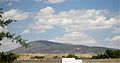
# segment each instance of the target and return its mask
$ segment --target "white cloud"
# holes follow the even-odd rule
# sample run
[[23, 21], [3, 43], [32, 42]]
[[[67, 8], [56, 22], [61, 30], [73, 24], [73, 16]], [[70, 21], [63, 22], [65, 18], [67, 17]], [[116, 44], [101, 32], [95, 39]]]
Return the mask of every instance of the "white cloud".
[[50, 25], [48, 23], [48, 26], [46, 22], [46, 25], [38, 24], [37, 23], [33, 25], [29, 25], [28, 28], [30, 31], [35, 30], [39, 30], [39, 32], [45, 32], [47, 30], [52, 29], [54, 28]]
[[38, 12], [36, 17], [35, 18], [39, 19], [40, 17], [44, 15], [45, 16], [49, 16], [53, 14], [55, 12], [53, 8], [51, 7], [47, 7], [43, 9], [42, 9]]
[[[119, 15], [115, 18], [117, 18], [117, 23], [115, 25], [113, 29], [113, 33], [120, 33], [120, 15]], [[119, 14], [120, 14], [120, 13], [119, 12]]]
[[92, 9], [84, 10], [86, 9], [78, 10], [72, 10], [74, 9], [67, 11], [61, 11], [57, 13], [55, 13], [55, 10], [51, 7], [47, 7], [45, 8], [40, 10], [40, 12], [38, 12], [34, 18], [36, 21], [28, 26], [28, 28], [30, 31], [35, 30], [39, 30], [40, 32], [44, 32], [50, 29], [53, 29], [55, 26], [60, 27], [64, 29], [65, 33], [63, 36], [56, 36], [58, 37], [51, 39], [56, 41], [59, 42], [69, 43], [76, 44], [81, 44], [85, 45], [94, 44], [98, 41], [96, 40], [84, 33], [80, 33], [83, 31], [88, 30], [101, 30], [109, 28], [112, 28], [115, 24], [116, 26], [117, 20], [117, 19], [113, 17], [111, 17], [107, 18], [109, 13], [108, 11], [104, 10], [98, 10]]
[[18, 2], [20, 0], [0, 0], [0, 3], [5, 2], [12, 2], [13, 1]]
[[47, 2], [52, 3], [61, 3], [67, 1], [65, 0], [47, 0]]
[[4, 12], [3, 17], [5, 19], [9, 19], [22, 20], [27, 19], [29, 17], [29, 13], [25, 12], [21, 11], [23, 10], [15, 9], [11, 9], [11, 10]]
[[51, 7], [47, 7], [45, 8], [40, 10], [40, 13], [46, 14], [50, 14], [54, 13], [54, 9]]
[[112, 38], [109, 37], [105, 39], [105, 42], [109, 42], [107, 44], [107, 46], [112, 48], [116, 48], [120, 49], [120, 35], [115, 35], [117, 36], [113, 36]]
[[120, 33], [120, 27], [116, 27], [113, 29], [113, 33]]
[[14, 4], [10, 2], [9, 4], [8, 2], [8, 6], [10, 6]]
[[42, 1], [55, 4], [58, 3], [62, 3], [66, 1], [67, 0], [33, 0], [36, 1]]
[[114, 36], [111, 40], [111, 41], [116, 42], [120, 42], [120, 36]]
[[12, 50], [20, 46], [20, 44], [13, 42], [11, 42], [11, 40], [4, 38], [1, 42], [0, 40], [1, 45], [0, 46], [0, 51], [7, 51]]
[[28, 29], [26, 29], [21, 33], [26, 34], [30, 33], [30, 30]]
[[89, 45], [90, 47], [91, 44], [95, 44], [96, 42], [96, 40], [92, 38], [92, 37], [85, 34], [86, 33], [76, 32], [71, 32], [73, 33], [64, 34], [63, 36], [57, 37], [54, 39], [50, 41], [55, 41], [63, 43], [69, 43], [77, 45], [79, 44], [84, 45]]
[[62, 28], [67, 32], [71, 32], [85, 30], [91, 30], [89, 29], [94, 30], [100, 30], [113, 27], [115, 24], [116, 26], [117, 21], [118, 21], [117, 19], [112, 17], [108, 18], [108, 16], [109, 12], [105, 10], [97, 10], [93, 9], [85, 10], [86, 9], [78, 10], [73, 10], [65, 11], [61, 11], [57, 13], [55, 13], [55, 10], [51, 7], [47, 7], [45, 8], [40, 10], [40, 12], [38, 12], [34, 18], [34, 19], [38, 20], [33, 24], [32, 23], [32, 27], [36, 29], [38, 28], [39, 30], [43, 30], [41, 29], [46, 30], [44, 29], [48, 30], [50, 27], [50, 29], [54, 27], [55, 26], [61, 27]]
[[[111, 16], [109, 16], [110, 12], [106, 10], [102, 10], [90, 9], [82, 9], [74, 10], [74, 9], [67, 11], [61, 11], [57, 13], [56, 12], [52, 7], [47, 7], [42, 9], [34, 16], [34, 18], [35, 22], [30, 24], [27, 29], [31, 30], [29, 31], [35, 30], [39, 30], [40, 32], [44, 32], [50, 29], [53, 29], [55, 27], [59, 27], [63, 29], [64, 29], [65, 33], [63, 36], [57, 36], [56, 38], [50, 39], [58, 42], [68, 43], [77, 44], [89, 45], [91, 44], [100, 45], [97, 43], [95, 42], [101, 42], [96, 40], [98, 39], [93, 38], [93, 37], [88, 35], [85, 33], [83, 33], [83, 31], [94, 30], [100, 30], [113, 29], [117, 24], [118, 26], [118, 18]], [[107, 45], [105, 45], [110, 47], [110, 44]], [[118, 48], [118, 46], [114, 47], [117, 48]], [[116, 45], [118, 45], [117, 43]]]

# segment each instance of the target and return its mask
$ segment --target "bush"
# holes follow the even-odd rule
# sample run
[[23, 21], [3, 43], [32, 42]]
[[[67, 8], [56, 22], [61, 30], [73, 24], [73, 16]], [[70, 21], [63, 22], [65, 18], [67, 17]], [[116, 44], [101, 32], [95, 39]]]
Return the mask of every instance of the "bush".
[[66, 55], [68, 56], [62, 56], [62, 58], [74, 58], [78, 59], [80, 57], [75, 56], [77, 55], [71, 54]]
[[14, 63], [14, 62], [18, 57], [19, 56], [14, 53], [10, 53], [0, 52], [0, 62], [3, 63]]
[[92, 56], [92, 59], [99, 59], [112, 58], [120, 58], [120, 50], [113, 50], [115, 51], [109, 50], [107, 50], [103, 53], [95, 55], [97, 56]]
[[43, 59], [45, 57], [43, 56], [32, 56], [31, 59]]
[[59, 58], [58, 56], [53, 56], [54, 59]]

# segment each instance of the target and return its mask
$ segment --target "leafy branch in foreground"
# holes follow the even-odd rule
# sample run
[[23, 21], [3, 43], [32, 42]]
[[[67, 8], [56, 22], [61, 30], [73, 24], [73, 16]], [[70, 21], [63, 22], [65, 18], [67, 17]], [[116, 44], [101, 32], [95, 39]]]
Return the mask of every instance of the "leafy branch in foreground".
[[[0, 33], [0, 41], [1, 41], [5, 38], [9, 39], [13, 42], [19, 43], [23, 46], [27, 48], [28, 47], [29, 47], [27, 43], [25, 42], [28, 40], [26, 40], [22, 38], [21, 39], [21, 35], [16, 36], [16, 34], [11, 34], [10, 32], [6, 32], [5, 30], [5, 32], [1, 30]], [[19, 56], [14, 53], [8, 52], [0, 52], [0, 63], [14, 63], [15, 61], [18, 57]], [[16, 20], [10, 19], [3, 19], [2, 15], [3, 13], [1, 10], [3, 9], [0, 9], [0, 28], [4, 28], [3, 29], [9, 25], [10, 23], [15, 22], [16, 22]], [[1, 46], [1, 42], [0, 44]]]
[[4, 28], [6, 27], [4, 26], [8, 26], [10, 23], [15, 22], [16, 22], [16, 20], [8, 19], [9, 20], [4, 20], [0, 19], [0, 26]]
[[22, 39], [20, 35], [16, 36], [14, 35], [16, 34], [12, 34], [9, 32], [0, 32], [0, 41], [4, 39], [2, 38], [5, 38], [6, 36], [6, 38], [11, 40], [13, 42], [19, 43], [23, 46], [27, 48], [28, 46], [29, 45], [25, 42], [28, 40]]
[[[21, 39], [21, 35], [16, 36], [15, 34], [11, 34], [10, 32], [2, 32], [4, 31], [0, 32], [0, 41], [1, 41], [5, 38], [12, 40], [12, 42], [20, 43], [21, 45], [27, 48], [28, 46], [29, 45], [25, 42], [28, 41], [22, 38]], [[3, 19], [2, 14], [4, 13], [1, 11], [2, 9], [1, 7], [0, 12], [0, 27], [4, 28], [8, 26], [10, 23], [15, 22], [16, 22], [16, 20], [10, 19]], [[0, 43], [0, 45], [1, 45], [1, 44]]]

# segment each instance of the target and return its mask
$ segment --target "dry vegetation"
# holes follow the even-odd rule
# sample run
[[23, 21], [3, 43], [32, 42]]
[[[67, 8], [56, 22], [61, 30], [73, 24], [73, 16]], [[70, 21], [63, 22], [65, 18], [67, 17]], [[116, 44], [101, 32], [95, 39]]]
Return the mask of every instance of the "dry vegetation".
[[[26, 60], [30, 60], [37, 56], [38, 57], [41, 59], [43, 58], [41, 57], [46, 58], [62, 58], [62, 56], [67, 56], [69, 54], [20, 54], [18, 59], [20, 60], [24, 60], [22, 59]], [[96, 54], [74, 54], [77, 56], [81, 58], [89, 58], [93, 56], [94, 55]]]
[[[61, 63], [61, 58], [62, 56], [67, 56], [68, 54], [22, 54], [19, 57], [17, 61], [18, 63], [30, 63], [31, 62], [31, 63], [44, 63], [45, 62], [45, 63]], [[120, 59], [83, 59], [83, 63], [119, 63], [120, 62]], [[96, 54], [75, 54], [76, 56], [81, 57], [81, 58], [84, 57], [84, 58], [89, 58]], [[35, 59], [34, 57], [37, 57], [37, 59]], [[33, 58], [34, 58], [34, 59]]]

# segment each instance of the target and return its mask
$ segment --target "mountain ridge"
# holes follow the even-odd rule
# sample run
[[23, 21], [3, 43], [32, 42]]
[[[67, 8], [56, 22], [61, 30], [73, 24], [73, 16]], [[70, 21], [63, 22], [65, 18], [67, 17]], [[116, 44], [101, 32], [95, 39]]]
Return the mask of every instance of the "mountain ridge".
[[30, 46], [30, 48], [27, 48], [27, 49], [23, 47], [19, 47], [13, 50], [10, 51], [21, 54], [36, 54], [40, 53], [45, 54], [57, 54], [70, 53], [74, 53], [89, 54], [94, 54], [98, 53], [103, 52], [108, 49], [114, 50], [118, 50], [116, 49], [104, 47], [91, 46], [81, 45], [76, 45], [64, 43], [60, 43], [44, 40], [36, 40], [38, 41], [33, 41], [27, 44], [31, 45]]

